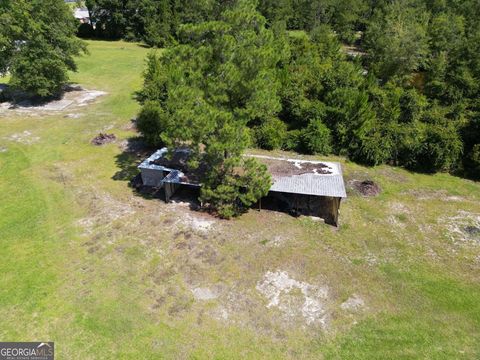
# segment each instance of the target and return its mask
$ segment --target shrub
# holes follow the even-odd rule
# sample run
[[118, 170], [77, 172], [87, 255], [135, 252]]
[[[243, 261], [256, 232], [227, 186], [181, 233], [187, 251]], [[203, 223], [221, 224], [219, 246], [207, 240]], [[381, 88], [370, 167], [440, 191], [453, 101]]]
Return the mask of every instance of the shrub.
[[470, 167], [467, 170], [470, 176], [475, 179], [480, 179], [480, 144], [477, 144], [473, 146], [472, 150], [469, 154], [468, 159]]
[[262, 197], [267, 195], [272, 183], [271, 177], [267, 170], [266, 166], [251, 158], [244, 158], [237, 164], [236, 168], [241, 170], [237, 173], [230, 173], [222, 177], [222, 181], [218, 181], [219, 177], [215, 178], [207, 179], [202, 186], [200, 199], [202, 203], [214, 210], [220, 217], [228, 219], [239, 215], [248, 210], [249, 207], [258, 201]]
[[331, 133], [329, 129], [320, 119], [315, 119], [311, 120], [307, 127], [303, 131], [302, 135], [302, 139], [305, 149], [309, 152], [315, 154], [321, 154], [326, 155], [332, 152], [331, 141]]
[[417, 156], [417, 161], [418, 167], [422, 170], [432, 172], [443, 170], [443, 171], [447, 171], [451, 170], [459, 158], [463, 150], [463, 145], [459, 135], [456, 129], [453, 125], [428, 124], [425, 133], [425, 139]]
[[162, 133], [165, 131], [167, 124], [166, 118], [163, 111], [157, 103], [151, 102], [147, 102], [141, 110], [137, 120], [137, 127], [140, 132], [143, 136], [146, 142], [150, 145], [155, 146], [160, 146], [164, 144], [161, 138]]
[[78, 28], [77, 32], [77, 36], [81, 38], [93, 38], [95, 34], [95, 30], [94, 30], [92, 25], [88, 23], [82, 23]]
[[277, 118], [269, 118], [256, 128], [255, 129], [255, 135], [256, 141], [258, 146], [264, 149], [270, 150], [282, 148], [285, 142], [287, 135], [287, 128], [286, 124]]
[[297, 151], [301, 151], [302, 145], [302, 131], [297, 129], [296, 130], [292, 130], [287, 132], [286, 140], [285, 141], [284, 148], [287, 150]]

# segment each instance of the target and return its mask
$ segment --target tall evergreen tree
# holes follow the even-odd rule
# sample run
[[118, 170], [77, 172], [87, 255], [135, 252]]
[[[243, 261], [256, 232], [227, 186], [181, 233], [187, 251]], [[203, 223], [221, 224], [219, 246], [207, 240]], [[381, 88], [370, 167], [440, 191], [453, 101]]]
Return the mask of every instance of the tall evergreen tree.
[[242, 155], [244, 150], [251, 142], [247, 125], [262, 122], [275, 116], [280, 109], [280, 103], [278, 95], [277, 65], [281, 59], [275, 43], [273, 33], [265, 27], [265, 20], [256, 10], [256, 3], [249, 0], [240, 0], [234, 7], [223, 12], [217, 20], [182, 27], [179, 36], [180, 44], [169, 49], [161, 57], [151, 56], [143, 93], [145, 99], [158, 102], [162, 115], [158, 120], [167, 124], [160, 138], [171, 147], [188, 146], [194, 154], [190, 166], [195, 167], [203, 159], [209, 166], [203, 175], [201, 197], [202, 203], [218, 212], [222, 217], [230, 217], [238, 214], [268, 192], [270, 180], [265, 167], [258, 164], [252, 159], [245, 159]]

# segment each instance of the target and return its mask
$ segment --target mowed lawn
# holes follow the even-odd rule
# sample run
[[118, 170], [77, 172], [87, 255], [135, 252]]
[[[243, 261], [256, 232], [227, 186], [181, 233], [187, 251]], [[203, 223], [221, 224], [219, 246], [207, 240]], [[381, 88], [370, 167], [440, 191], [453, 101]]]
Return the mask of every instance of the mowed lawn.
[[[79, 71], [71, 79], [88, 89], [108, 92], [90, 105], [53, 113], [0, 113], [0, 341], [54, 341], [57, 359], [241, 359], [246, 358], [307, 359], [480, 359], [480, 184], [445, 174], [425, 175], [387, 166], [368, 168], [334, 157], [328, 159], [342, 162], [347, 185], [356, 180], [373, 179], [383, 190], [378, 197], [362, 197], [348, 185], [348, 199], [341, 204], [341, 226], [336, 229], [308, 217], [293, 218], [286, 214], [253, 210], [236, 220], [222, 221], [190, 210], [187, 203], [165, 204], [159, 199], [135, 193], [127, 184], [141, 158], [126, 150], [126, 140], [137, 136], [130, 125], [139, 108], [133, 93], [141, 87], [141, 74], [148, 49], [131, 43], [91, 41], [89, 55], [78, 58]], [[90, 142], [99, 132], [115, 133], [116, 142], [96, 148]], [[294, 287], [280, 289], [280, 282], [267, 287], [269, 276], [287, 277]], [[357, 306], [346, 306], [349, 299], [360, 299]]]

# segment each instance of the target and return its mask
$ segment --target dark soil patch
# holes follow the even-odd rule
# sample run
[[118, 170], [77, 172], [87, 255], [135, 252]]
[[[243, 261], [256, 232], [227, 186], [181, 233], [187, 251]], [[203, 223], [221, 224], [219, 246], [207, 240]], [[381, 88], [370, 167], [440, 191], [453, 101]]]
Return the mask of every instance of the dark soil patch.
[[192, 233], [188, 231], [180, 231], [174, 234], [174, 239], [176, 240], [182, 236], [187, 240], [191, 239], [192, 235]]
[[171, 218], [167, 218], [163, 220], [163, 224], [166, 225], [171, 225], [175, 223], [175, 219]]
[[155, 303], [152, 307], [152, 309], [157, 309], [161, 307], [165, 302], [165, 298], [164, 296], [160, 296], [160, 297], [156, 299]]
[[203, 249], [199, 251], [195, 254], [195, 258], [199, 259], [204, 263], [206, 263], [210, 265], [216, 265], [220, 264], [223, 260], [218, 254], [216, 250], [212, 247], [208, 245], [203, 248]]
[[311, 173], [324, 174], [331, 174], [330, 167], [325, 164], [321, 163], [301, 162], [297, 163], [300, 167], [296, 166], [294, 162], [282, 160], [268, 159], [258, 159], [266, 165], [269, 171], [273, 176], [282, 177], [300, 175]]
[[480, 237], [480, 228], [475, 226], [466, 226], [464, 229], [464, 231], [468, 234], [473, 237]]
[[129, 186], [133, 188], [138, 190], [139, 189], [143, 186], [143, 182], [142, 179], [141, 174], [138, 174], [130, 181]]
[[109, 143], [113, 142], [116, 140], [116, 136], [113, 134], [109, 134], [101, 133], [92, 139], [91, 143], [94, 145], [99, 146]]
[[89, 248], [87, 249], [89, 250], [87, 250], [89, 254], [92, 254], [98, 251], [99, 249], [100, 251], [100, 246], [98, 245], [94, 245], [96, 246], [93, 246]]
[[352, 184], [353, 188], [358, 191], [361, 195], [369, 197], [376, 196], [380, 194], [381, 190], [378, 184], [377, 184], [371, 180], [366, 180], [364, 181], [353, 181]]

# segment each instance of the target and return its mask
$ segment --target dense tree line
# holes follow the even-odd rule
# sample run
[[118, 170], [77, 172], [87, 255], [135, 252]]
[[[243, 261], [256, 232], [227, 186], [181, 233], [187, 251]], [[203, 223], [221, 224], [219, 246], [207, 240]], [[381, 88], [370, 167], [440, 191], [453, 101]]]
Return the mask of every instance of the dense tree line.
[[[269, 179], [264, 169], [254, 162], [245, 162], [241, 154], [247, 146], [256, 146], [267, 149], [285, 149], [309, 153], [345, 155], [355, 161], [373, 165], [388, 163], [422, 171], [449, 171], [480, 178], [480, 59], [479, 1], [431, 0], [356, 0], [349, 2], [337, 0], [312, 1], [300, 0], [257, 1], [251, 0], [208, 0], [184, 2], [180, 0], [90, 0], [89, 7], [99, 37], [142, 40], [149, 45], [168, 48], [160, 54], [152, 53], [148, 58], [144, 87], [138, 95], [143, 107], [138, 120], [139, 129], [153, 145], [189, 145], [197, 156], [206, 156], [211, 166], [204, 174], [201, 200], [227, 218], [238, 213], [265, 193]], [[191, 166], [200, 164], [198, 157]]]
[[[390, 163], [424, 171], [452, 171], [480, 178], [480, 117], [479, 113], [480, 77], [480, 7], [477, 0], [458, 1], [450, 0], [410, 0], [380, 1], [358, 0], [347, 2], [336, 0], [317, 1], [287, 0], [272, 1], [264, 0], [253, 5], [265, 18], [264, 25], [273, 35], [278, 58], [271, 70], [275, 70], [275, 79], [270, 86], [276, 91], [268, 97], [269, 111], [260, 116], [251, 114], [246, 124], [250, 132], [251, 144], [268, 149], [282, 148], [311, 153], [344, 154], [357, 161], [372, 165]], [[162, 44], [171, 43], [171, 52], [192, 39], [183, 30], [192, 24], [206, 24], [219, 19], [223, 10], [234, 6], [238, 1], [205, 1], [191, 2], [195, 6], [176, 7], [177, 1], [167, 1], [175, 16], [168, 17], [168, 21], [176, 22]], [[352, 56], [345, 51], [345, 43], [355, 43], [357, 52]], [[165, 68], [161, 59], [152, 56], [149, 66], [155, 61], [159, 69]], [[153, 90], [147, 80], [144, 95]]]

